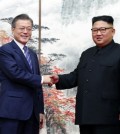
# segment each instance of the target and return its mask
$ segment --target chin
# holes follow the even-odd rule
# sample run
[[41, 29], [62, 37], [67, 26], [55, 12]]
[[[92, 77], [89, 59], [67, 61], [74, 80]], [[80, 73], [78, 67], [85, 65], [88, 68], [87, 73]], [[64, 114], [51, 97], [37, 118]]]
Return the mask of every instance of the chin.
[[21, 41], [22, 44], [25, 44], [29, 41]]

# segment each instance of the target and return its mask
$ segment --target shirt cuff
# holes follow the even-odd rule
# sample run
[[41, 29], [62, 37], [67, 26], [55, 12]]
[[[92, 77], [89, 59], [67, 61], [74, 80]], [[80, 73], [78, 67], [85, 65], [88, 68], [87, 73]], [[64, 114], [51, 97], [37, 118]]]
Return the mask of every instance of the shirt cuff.
[[41, 84], [43, 84], [44, 77], [42, 75], [41, 80]]

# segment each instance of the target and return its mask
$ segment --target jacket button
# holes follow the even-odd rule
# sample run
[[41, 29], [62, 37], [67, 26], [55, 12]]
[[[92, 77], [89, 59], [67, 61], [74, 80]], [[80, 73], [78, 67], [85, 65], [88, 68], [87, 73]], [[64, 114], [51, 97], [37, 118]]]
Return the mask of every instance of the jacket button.
[[84, 93], [88, 93], [88, 90], [85, 90]]

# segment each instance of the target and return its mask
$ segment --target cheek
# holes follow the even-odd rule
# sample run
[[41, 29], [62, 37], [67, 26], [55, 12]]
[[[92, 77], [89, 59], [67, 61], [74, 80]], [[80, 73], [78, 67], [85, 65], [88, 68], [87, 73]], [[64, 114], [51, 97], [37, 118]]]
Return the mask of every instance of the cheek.
[[97, 38], [97, 36], [93, 35], [92, 34], [92, 39], [95, 41]]
[[16, 31], [14, 31], [13, 34], [13, 36], [17, 36], [16, 37], [20, 36], [20, 33]]
[[107, 40], [112, 39], [114, 37], [110, 34], [104, 35], [104, 38], [102, 39]]
[[27, 34], [30, 36], [32, 36], [32, 33]]

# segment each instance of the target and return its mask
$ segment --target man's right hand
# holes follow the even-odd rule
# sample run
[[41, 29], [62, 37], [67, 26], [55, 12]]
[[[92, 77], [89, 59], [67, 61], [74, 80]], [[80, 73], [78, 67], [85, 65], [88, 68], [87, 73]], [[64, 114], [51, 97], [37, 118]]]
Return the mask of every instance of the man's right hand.
[[42, 84], [48, 84], [49, 86], [53, 86], [52, 85], [57, 83], [59, 80], [59, 76], [57, 74], [54, 74], [50, 75], [43, 75], [42, 79], [43, 78], [42, 82], [43, 80]]
[[43, 75], [42, 78], [42, 84], [51, 84], [52, 86], [53, 82], [52, 84], [52, 80], [50, 76], [51, 75]]

